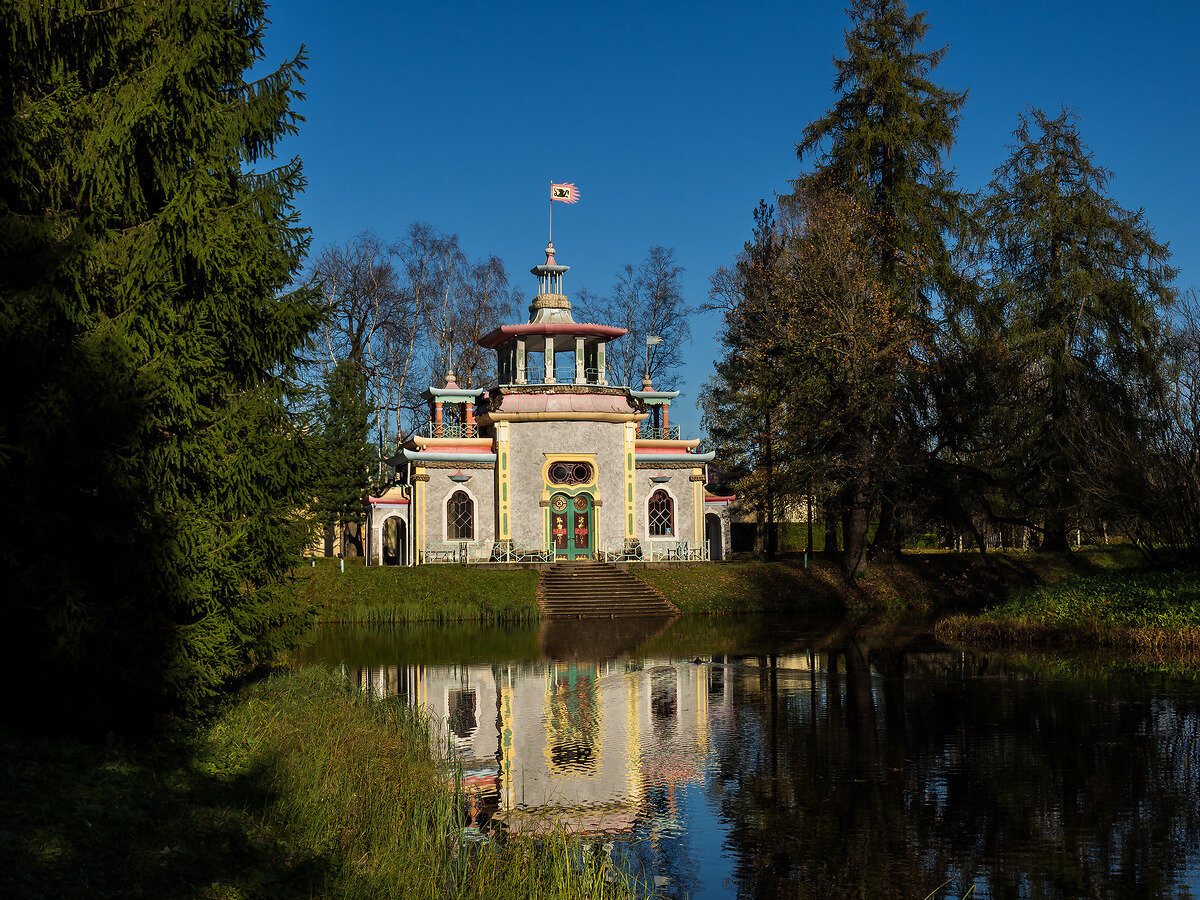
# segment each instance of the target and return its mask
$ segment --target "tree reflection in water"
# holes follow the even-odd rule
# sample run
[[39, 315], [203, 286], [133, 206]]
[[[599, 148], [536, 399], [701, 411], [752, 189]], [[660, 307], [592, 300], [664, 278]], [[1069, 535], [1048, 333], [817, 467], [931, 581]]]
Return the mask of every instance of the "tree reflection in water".
[[[363, 634], [342, 629], [309, 650], [310, 659], [335, 665], [376, 697], [397, 695], [442, 714], [471, 791], [478, 795], [480, 817], [527, 805], [539, 819], [561, 806], [578, 831], [630, 860], [647, 875], [670, 879], [660, 896], [923, 897], [983, 897], [1179, 897], [1200, 894], [1200, 684], [1096, 673], [1077, 658], [974, 656], [951, 652], [918, 636], [897, 642], [838, 622], [802, 624], [731, 616], [729, 621], [690, 619], [639, 626], [626, 622], [595, 638], [545, 622], [524, 631], [421, 629]], [[750, 646], [755, 656], [709, 655]]]
[[962, 897], [972, 885], [976, 897], [1188, 897], [1187, 874], [1194, 888], [1200, 843], [1200, 713], [1194, 693], [1179, 695], [1080, 683], [1043, 686], [1030, 678], [1004, 677], [992, 662], [953, 654], [909, 655], [851, 642], [830, 653], [824, 674], [780, 670], [774, 657], [760, 659], [756, 678], [733, 678], [742, 739], [722, 741], [706, 787], [726, 817], [738, 895], [770, 897], [921, 897], [948, 881], [944, 896]]

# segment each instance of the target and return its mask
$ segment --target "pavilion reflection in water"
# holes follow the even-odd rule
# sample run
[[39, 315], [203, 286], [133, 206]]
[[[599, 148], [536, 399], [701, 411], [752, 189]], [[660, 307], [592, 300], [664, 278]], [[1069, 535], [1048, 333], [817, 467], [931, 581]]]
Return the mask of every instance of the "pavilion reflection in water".
[[[614, 660], [602, 663], [559, 662], [437, 667], [385, 666], [359, 668], [347, 672], [366, 691], [377, 697], [397, 696], [428, 709], [445, 730], [433, 739], [440, 753], [448, 749], [462, 765], [473, 817], [479, 822], [501, 811], [511, 827], [540, 831], [558, 824], [584, 834], [628, 835], [639, 823], [653, 832], [673, 828], [678, 790], [688, 783], [700, 783], [705, 770], [711, 720], [735, 715], [734, 680], [743, 679], [751, 689], [761, 678], [752, 660], [730, 668], [720, 656], [703, 663], [672, 660]], [[817, 671], [822, 668], [817, 654], [775, 660], [793, 671]]]

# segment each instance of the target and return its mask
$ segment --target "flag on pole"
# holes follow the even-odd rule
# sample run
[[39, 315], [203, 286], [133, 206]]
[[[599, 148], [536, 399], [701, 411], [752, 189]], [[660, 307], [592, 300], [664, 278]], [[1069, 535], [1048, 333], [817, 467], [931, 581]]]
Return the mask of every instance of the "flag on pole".
[[574, 203], [578, 202], [579, 192], [574, 183], [555, 184], [551, 183], [551, 200], [569, 203]]

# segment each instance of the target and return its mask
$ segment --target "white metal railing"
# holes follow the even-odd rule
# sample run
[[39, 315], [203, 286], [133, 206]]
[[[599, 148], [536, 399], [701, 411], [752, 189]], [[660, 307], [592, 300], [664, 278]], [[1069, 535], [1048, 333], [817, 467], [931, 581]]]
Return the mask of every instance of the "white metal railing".
[[637, 538], [632, 539], [625, 539], [611, 540], [599, 551], [600, 560], [609, 562], [628, 561], [641, 561], [643, 557], [643, 545]]
[[519, 545], [511, 541], [490, 542], [472, 541], [459, 541], [429, 546], [421, 552], [421, 562], [429, 564], [472, 564], [527, 562], [554, 562], [554, 550], [550, 545], [540, 546]]
[[463, 541], [429, 546], [421, 551], [420, 562], [428, 564], [437, 563], [464, 564], [470, 560], [470, 547], [475, 542], [467, 542]]
[[511, 541], [492, 542], [488, 556], [472, 560], [477, 563], [502, 562], [507, 563], [516, 562], [520, 563], [535, 562], [554, 562], [554, 548], [548, 544], [539, 546], [523, 546]]
[[[523, 545], [510, 541], [490, 542], [460, 541], [430, 546], [421, 551], [420, 563], [431, 564], [546, 563], [555, 561], [555, 551], [552, 545]], [[642, 541], [638, 539], [618, 539], [607, 542], [597, 553], [598, 560], [610, 562], [693, 562], [710, 561], [709, 541]]]
[[648, 541], [647, 561], [710, 561], [708, 541]]
[[637, 539], [621, 539], [607, 542], [600, 554], [602, 559], [609, 562], [636, 561], [654, 562], [663, 561], [710, 561], [709, 541], [641, 541]]

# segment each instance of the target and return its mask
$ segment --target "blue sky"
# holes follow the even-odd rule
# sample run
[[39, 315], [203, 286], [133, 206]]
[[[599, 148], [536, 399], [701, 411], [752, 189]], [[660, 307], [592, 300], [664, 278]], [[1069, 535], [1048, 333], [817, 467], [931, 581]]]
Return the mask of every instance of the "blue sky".
[[[532, 295], [536, 283], [527, 273], [546, 243], [548, 183], [573, 180], [582, 192], [578, 205], [555, 204], [555, 239], [559, 262], [571, 266], [564, 288], [606, 293], [620, 264], [639, 261], [654, 243], [673, 247], [686, 272], [684, 287], [690, 304], [704, 302], [710, 273], [732, 260], [750, 234], [752, 209], [803, 171], [793, 149], [804, 127], [834, 100], [832, 56], [841, 53], [846, 20], [842, 3], [505, 3], [382, 3], [291, 0], [271, 6], [265, 67], [289, 58], [302, 43], [310, 55], [301, 131], [278, 151], [303, 158], [308, 187], [297, 203], [318, 249], [369, 228], [390, 241], [417, 219], [458, 234], [469, 256], [494, 253], [504, 260], [514, 284]], [[1115, 177], [1109, 188], [1126, 208], [1143, 207], [1159, 238], [1170, 241], [1182, 288], [1200, 284], [1200, 241], [1192, 212], [1200, 192], [1196, 163], [1200, 124], [1200, 69], [1194, 36], [1200, 32], [1200, 4], [1041, 2], [972, 3], [940, 1], [909, 6], [927, 10], [927, 48], [950, 45], [934, 79], [949, 88], [970, 90], [950, 161], [964, 189], [980, 189], [1004, 158], [1019, 112], [1028, 105], [1078, 110], [1083, 138]], [[697, 315], [671, 421], [700, 437], [696, 397], [718, 353], [716, 318]]]

